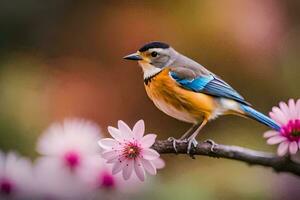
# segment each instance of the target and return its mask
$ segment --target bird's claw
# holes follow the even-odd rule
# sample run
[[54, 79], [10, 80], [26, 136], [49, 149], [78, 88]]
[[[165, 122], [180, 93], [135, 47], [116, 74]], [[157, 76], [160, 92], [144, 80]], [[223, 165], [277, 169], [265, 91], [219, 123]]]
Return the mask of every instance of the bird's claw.
[[188, 144], [187, 153], [188, 154], [194, 159], [196, 158], [191, 154], [191, 149], [197, 147], [198, 143], [196, 139], [194, 138], [192, 138], [188, 140]]
[[187, 142], [187, 141], [183, 139], [184, 140], [173, 138], [175, 137], [169, 137], [167, 140], [171, 142], [172, 142], [174, 150], [175, 150], [175, 151], [177, 155], [178, 151], [176, 145], [178, 143], [183, 143]]
[[215, 148], [218, 144], [213, 141], [214, 140], [208, 139], [203, 142], [208, 143], [211, 145], [210, 151], [212, 152], [215, 152]]

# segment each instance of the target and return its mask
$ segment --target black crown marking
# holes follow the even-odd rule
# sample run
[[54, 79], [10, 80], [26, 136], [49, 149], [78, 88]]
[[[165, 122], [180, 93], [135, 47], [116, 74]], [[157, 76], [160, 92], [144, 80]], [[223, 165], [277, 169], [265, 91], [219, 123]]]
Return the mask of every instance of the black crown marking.
[[168, 44], [161, 42], [153, 42], [149, 43], [145, 45], [139, 49], [140, 52], [144, 52], [152, 48], [159, 48], [166, 49], [170, 47]]

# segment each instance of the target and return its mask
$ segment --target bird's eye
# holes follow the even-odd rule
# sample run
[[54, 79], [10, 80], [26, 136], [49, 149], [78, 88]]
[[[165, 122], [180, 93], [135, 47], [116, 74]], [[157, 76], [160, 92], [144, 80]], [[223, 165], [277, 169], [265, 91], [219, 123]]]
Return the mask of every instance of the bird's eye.
[[155, 57], [159, 54], [155, 51], [153, 51], [151, 54], [152, 57]]

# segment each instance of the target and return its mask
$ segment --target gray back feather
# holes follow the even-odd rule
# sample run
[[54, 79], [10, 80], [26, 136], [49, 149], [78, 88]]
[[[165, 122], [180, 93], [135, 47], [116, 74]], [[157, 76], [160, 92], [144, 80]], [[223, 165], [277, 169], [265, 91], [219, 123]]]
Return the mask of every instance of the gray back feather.
[[171, 68], [171, 70], [177, 73], [182, 78], [194, 79], [195, 78], [199, 76], [203, 76], [211, 74], [214, 74], [208, 70], [200, 64], [189, 58], [185, 56], [178, 53], [175, 60], [170, 64]]

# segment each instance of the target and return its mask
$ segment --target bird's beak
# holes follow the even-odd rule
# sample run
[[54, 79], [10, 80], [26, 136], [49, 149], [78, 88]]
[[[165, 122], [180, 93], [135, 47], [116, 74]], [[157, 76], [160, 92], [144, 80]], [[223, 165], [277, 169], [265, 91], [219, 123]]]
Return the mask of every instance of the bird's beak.
[[128, 60], [133, 60], [138, 61], [139, 60], [143, 60], [143, 59], [138, 53], [135, 53], [128, 55], [122, 58]]

